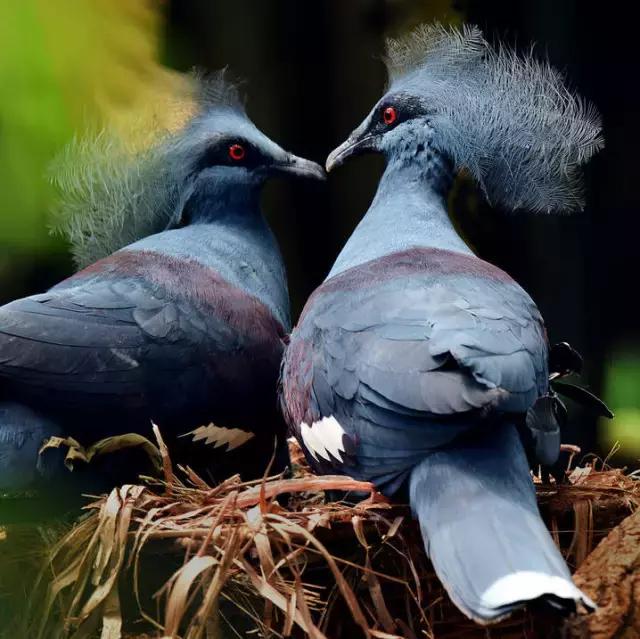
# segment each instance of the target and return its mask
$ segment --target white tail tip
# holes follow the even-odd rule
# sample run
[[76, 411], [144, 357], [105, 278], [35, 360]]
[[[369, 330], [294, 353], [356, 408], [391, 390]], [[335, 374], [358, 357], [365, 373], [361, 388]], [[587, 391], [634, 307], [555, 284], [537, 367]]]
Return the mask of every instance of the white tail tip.
[[577, 588], [571, 580], [561, 577], [533, 571], [519, 571], [500, 578], [493, 583], [483, 594], [481, 598], [481, 605], [491, 609], [496, 609], [522, 602], [531, 601], [546, 595], [555, 596], [561, 599], [570, 600], [581, 603], [594, 611], [596, 607], [594, 602]]

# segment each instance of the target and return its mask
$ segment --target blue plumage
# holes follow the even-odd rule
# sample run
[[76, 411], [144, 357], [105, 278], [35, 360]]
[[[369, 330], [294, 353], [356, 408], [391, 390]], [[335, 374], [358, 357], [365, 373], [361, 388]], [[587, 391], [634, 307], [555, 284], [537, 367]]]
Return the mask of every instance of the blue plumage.
[[[284, 265], [275, 240], [261, 213], [259, 203], [261, 187], [270, 174], [285, 173], [321, 178], [325, 172], [317, 165], [287, 153], [261, 133], [244, 114], [233, 88], [217, 75], [203, 85], [200, 107], [183, 129], [162, 139], [155, 147], [105, 171], [102, 157], [61, 182], [71, 189], [66, 205], [79, 212], [85, 204], [85, 218], [72, 215], [66, 223], [81, 270], [45, 293], [12, 302], [0, 309], [0, 461], [0, 489], [17, 489], [51, 476], [50, 451], [39, 457], [37, 451], [45, 435], [69, 435], [86, 444], [108, 435], [134, 431], [150, 435], [153, 420], [171, 445], [175, 462], [188, 464], [215, 480], [239, 471], [246, 477], [262, 476], [278, 442], [276, 470], [287, 464], [285, 430], [273, 400], [285, 336], [289, 329], [289, 306]], [[141, 468], [115, 462], [117, 467], [103, 469], [111, 479], [135, 478]], [[93, 150], [99, 154], [106, 150], [103, 144]]]
[[371, 206], [341, 252], [327, 278], [308, 301], [286, 351], [282, 375], [281, 404], [290, 427], [299, 440], [311, 465], [320, 472], [344, 473], [373, 482], [389, 496], [406, 489], [424, 535], [426, 549], [443, 584], [461, 610], [481, 623], [490, 623], [538, 598], [564, 613], [591, 603], [571, 582], [569, 571], [538, 514], [526, 453], [551, 464], [559, 453], [559, 424], [549, 388], [548, 346], [542, 317], [528, 294], [502, 270], [477, 258], [456, 231], [448, 216], [446, 201], [455, 172], [464, 167], [477, 179], [489, 199], [505, 206], [546, 211], [571, 209], [580, 205], [579, 166], [602, 145], [596, 113], [566, 90], [557, 72], [529, 58], [520, 59], [507, 50], [492, 51], [476, 28], [449, 31], [438, 26], [421, 28], [404, 40], [390, 44], [390, 88], [363, 122], [327, 160], [328, 171], [359, 152], [378, 151], [388, 163]]

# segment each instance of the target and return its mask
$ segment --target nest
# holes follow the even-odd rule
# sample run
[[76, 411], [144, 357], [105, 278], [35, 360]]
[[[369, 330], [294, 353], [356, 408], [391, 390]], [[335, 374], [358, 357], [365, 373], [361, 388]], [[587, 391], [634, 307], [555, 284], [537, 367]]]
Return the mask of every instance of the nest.
[[[212, 488], [188, 468], [173, 468], [160, 438], [164, 479], [123, 486], [87, 505], [87, 516], [54, 546], [48, 561], [47, 594], [33, 637], [179, 637], [185, 639], [240, 636], [329, 638], [362, 636], [377, 639], [407, 638], [551, 637], [559, 624], [532, 614], [520, 613], [489, 629], [481, 628], [462, 616], [449, 601], [424, 554], [421, 536], [406, 506], [388, 504], [369, 484], [337, 476], [316, 477], [309, 472], [295, 443], [291, 447], [295, 476], [243, 483], [237, 475]], [[537, 483], [539, 502], [546, 522], [572, 568], [580, 567], [575, 580], [599, 603], [622, 581], [617, 571], [634, 572], [621, 565], [640, 556], [636, 537], [631, 557], [617, 558], [616, 570], [606, 565], [611, 555], [606, 546], [617, 533], [618, 548], [627, 537], [614, 528], [619, 525], [640, 529], [634, 513], [640, 497], [637, 481], [625, 472], [592, 462], [568, 472], [566, 483]], [[608, 600], [597, 614], [572, 620], [562, 631], [576, 637], [615, 635], [593, 632], [593, 624], [612, 609]], [[366, 494], [358, 503], [327, 501], [327, 491]], [[630, 595], [626, 606], [638, 605]]]

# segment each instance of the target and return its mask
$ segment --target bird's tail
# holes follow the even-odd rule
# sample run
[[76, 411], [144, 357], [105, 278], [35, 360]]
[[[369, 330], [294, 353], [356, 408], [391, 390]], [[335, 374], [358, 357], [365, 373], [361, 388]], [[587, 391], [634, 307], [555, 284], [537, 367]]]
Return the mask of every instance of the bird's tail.
[[59, 428], [52, 422], [24, 405], [12, 402], [0, 402], [0, 492], [19, 492], [38, 484], [47, 482], [64, 466], [62, 462], [63, 454], [61, 450], [52, 450], [40, 456], [39, 451], [45, 439], [54, 435], [60, 435]]
[[596, 606], [573, 583], [567, 566], [540, 517], [526, 457], [515, 426], [504, 424], [493, 427], [480, 438], [431, 455], [415, 468], [410, 479], [410, 502], [419, 521], [426, 549], [436, 572], [453, 601], [466, 615], [483, 624], [495, 622], [531, 602], [543, 602], [561, 613], [573, 612], [579, 603], [591, 609]]

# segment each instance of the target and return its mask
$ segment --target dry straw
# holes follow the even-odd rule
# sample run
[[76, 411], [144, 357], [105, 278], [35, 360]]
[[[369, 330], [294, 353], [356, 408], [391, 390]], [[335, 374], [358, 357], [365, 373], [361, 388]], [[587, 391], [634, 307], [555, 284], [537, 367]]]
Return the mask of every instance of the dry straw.
[[[369, 484], [337, 476], [311, 476], [301, 460], [299, 449], [292, 447], [296, 471], [292, 479], [275, 478], [243, 483], [237, 475], [212, 488], [189, 469], [174, 470], [158, 432], [164, 479], [146, 481], [144, 485], [124, 485], [86, 507], [90, 514], [53, 548], [47, 570], [53, 573], [44, 610], [38, 611], [39, 627], [33, 637], [114, 638], [140, 636], [185, 638], [243, 636], [249, 626], [257, 637], [309, 636], [315, 639], [342, 636], [364, 636], [376, 639], [487, 636], [452, 608], [425, 560], [419, 536], [405, 507], [391, 506], [374, 493]], [[637, 505], [636, 481], [617, 470], [595, 470], [594, 464], [572, 471], [568, 484], [539, 486], [540, 503], [552, 532], [572, 564], [580, 563], [596, 543]], [[501, 625], [500, 637], [522, 637], [532, 626], [532, 619], [521, 614]], [[354, 505], [325, 501], [326, 491], [365, 492], [365, 499]], [[141, 585], [151, 564], [164, 573], [152, 598]], [[148, 635], [129, 634], [142, 626], [133, 622], [142, 619]], [[137, 602], [132, 613], [130, 601]]]

